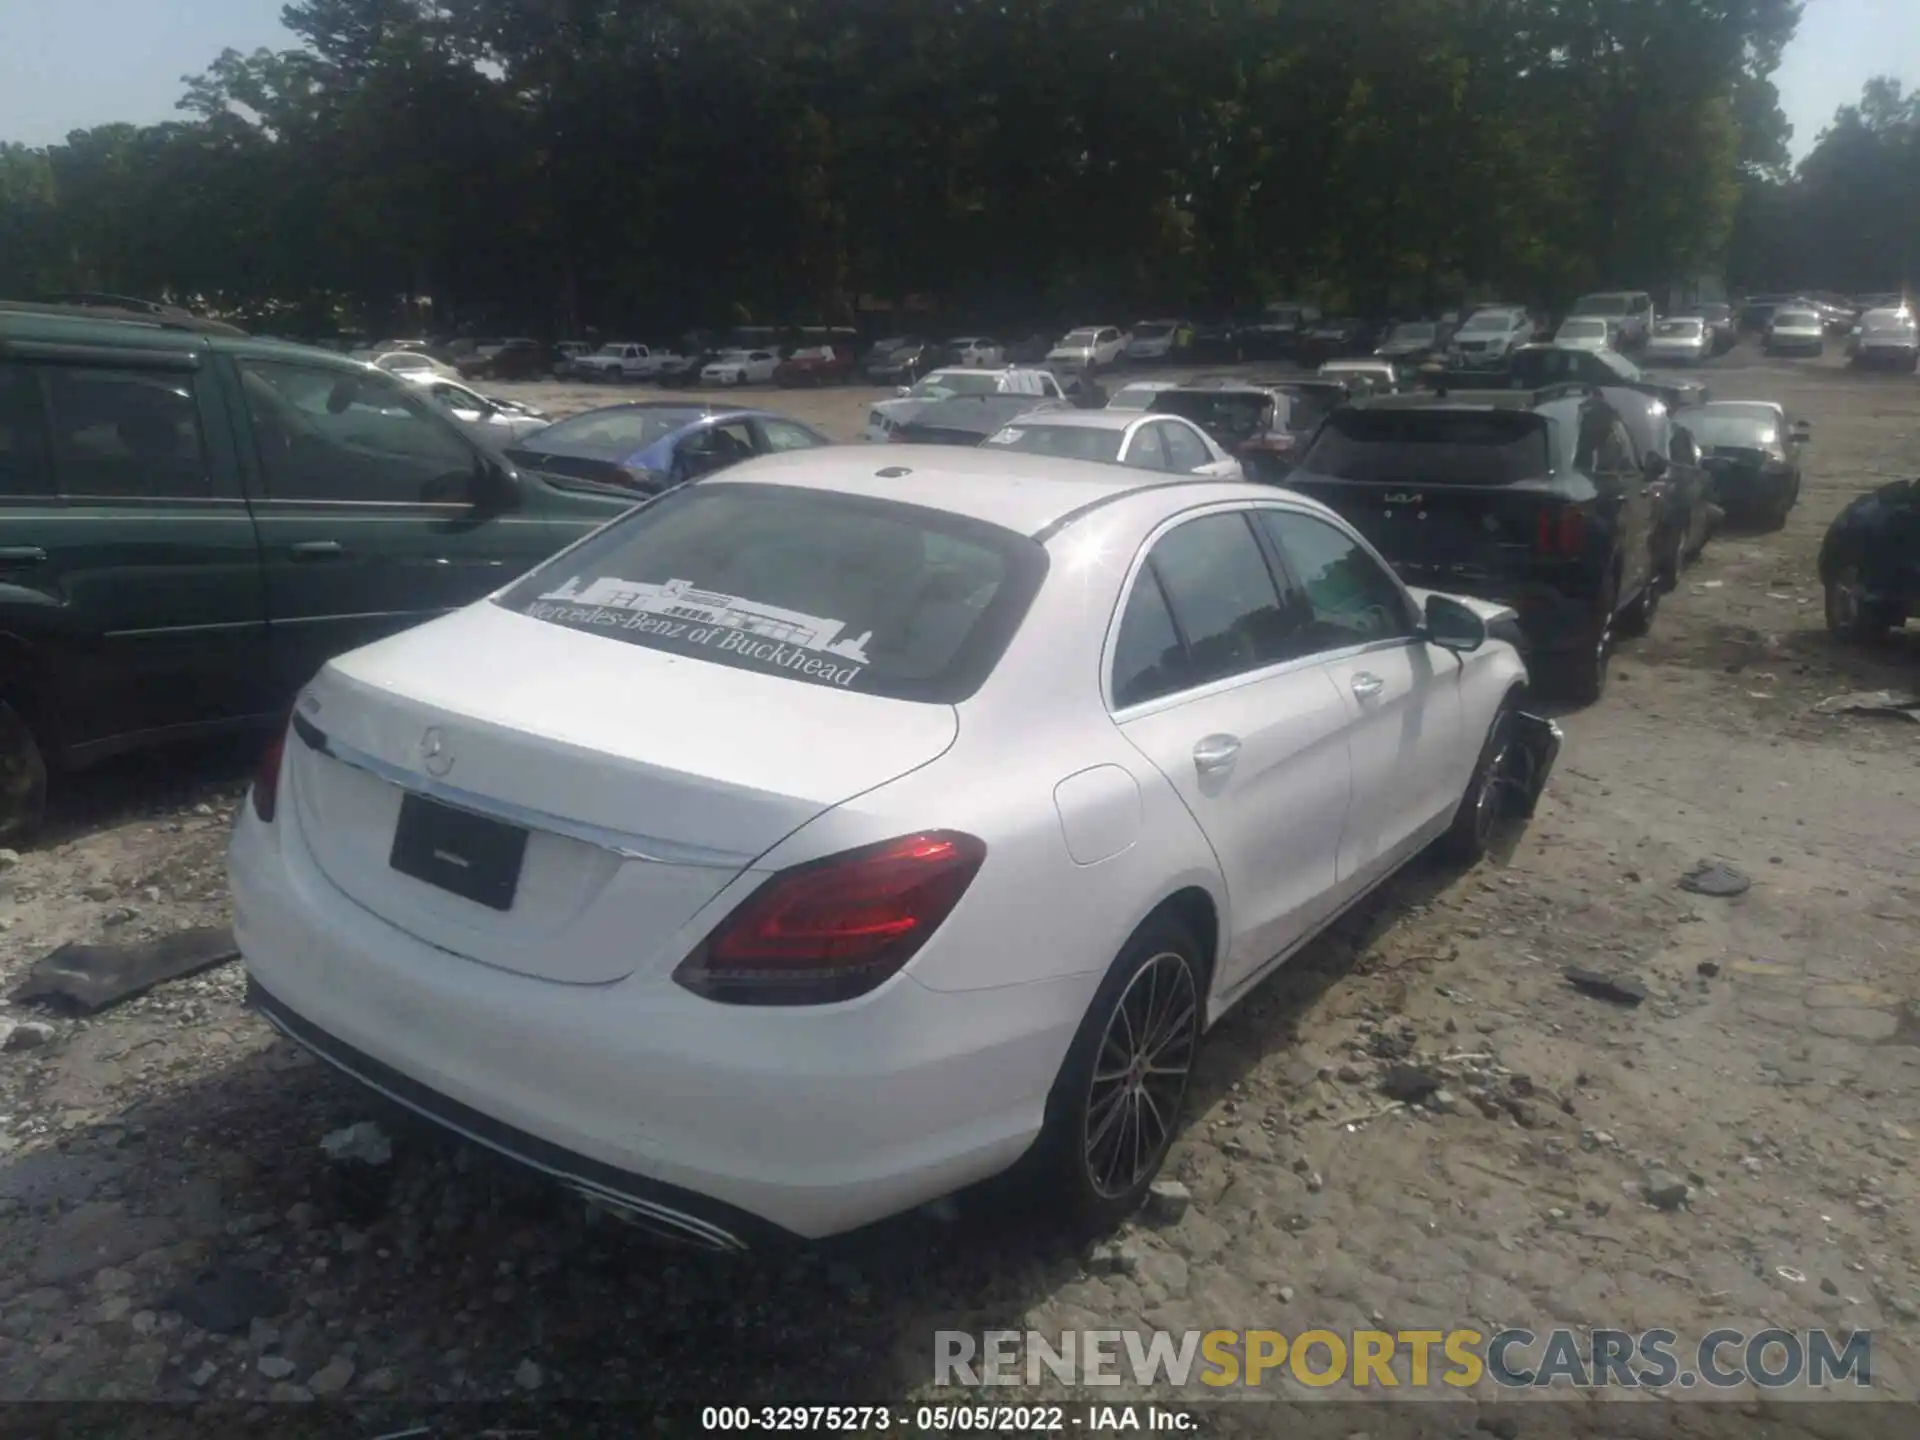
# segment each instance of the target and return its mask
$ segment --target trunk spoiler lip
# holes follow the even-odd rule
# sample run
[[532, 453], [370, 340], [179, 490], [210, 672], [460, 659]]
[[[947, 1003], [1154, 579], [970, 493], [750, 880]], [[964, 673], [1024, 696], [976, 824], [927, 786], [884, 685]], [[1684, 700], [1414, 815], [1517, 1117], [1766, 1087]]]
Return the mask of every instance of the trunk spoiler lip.
[[373, 756], [330, 737], [296, 711], [291, 728], [307, 748], [401, 788], [454, 808], [530, 830], [564, 836], [612, 853], [627, 861], [741, 871], [757, 857], [699, 847], [664, 839], [618, 831], [472, 792]]

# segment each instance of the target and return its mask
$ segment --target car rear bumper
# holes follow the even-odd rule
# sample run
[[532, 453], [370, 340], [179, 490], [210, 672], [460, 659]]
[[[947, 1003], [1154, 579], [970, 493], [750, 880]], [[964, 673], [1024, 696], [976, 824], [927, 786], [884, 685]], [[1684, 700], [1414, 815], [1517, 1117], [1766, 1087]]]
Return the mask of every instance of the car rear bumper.
[[285, 1033], [355, 1078], [449, 1129], [531, 1166], [653, 1228], [710, 1248], [736, 1249], [780, 1235], [822, 1238], [910, 1208], [1009, 1167], [1040, 1130], [1047, 1095], [1099, 975], [972, 991], [934, 992], [903, 973], [859, 1000], [819, 1007], [726, 1006], [691, 994], [662, 976], [592, 986], [554, 983], [484, 966], [423, 943], [349, 900], [321, 873], [292, 825], [262, 825], [248, 810], [236, 826], [229, 859], [236, 937], [260, 1011]]
[[1728, 514], [1738, 514], [1771, 507], [1784, 499], [1791, 489], [1792, 477], [1789, 471], [1746, 467], [1709, 467], [1711, 499]]

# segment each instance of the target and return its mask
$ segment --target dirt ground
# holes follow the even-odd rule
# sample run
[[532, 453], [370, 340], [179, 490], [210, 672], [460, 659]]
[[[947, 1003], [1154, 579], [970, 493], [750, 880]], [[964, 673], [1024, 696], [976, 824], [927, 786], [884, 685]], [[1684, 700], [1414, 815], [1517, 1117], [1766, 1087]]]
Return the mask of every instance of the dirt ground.
[[[1716, 396], [1774, 398], [1814, 425], [1802, 502], [1780, 534], [1720, 536], [1664, 604], [1649, 638], [1623, 645], [1604, 703], [1564, 718], [1567, 746], [1537, 818], [1502, 857], [1464, 875], [1418, 865], [1253, 996], [1212, 1035], [1172, 1168], [1193, 1194], [1178, 1220], [1142, 1221], [1089, 1251], [994, 1191], [802, 1252], [727, 1260], [661, 1250], [507, 1165], [422, 1128], [290, 1047], [243, 1009], [240, 967], [230, 964], [84, 1021], [21, 1005], [0, 1009], [0, 1235], [0, 1399], [359, 1400], [386, 1405], [615, 1399], [670, 1410], [691, 1430], [698, 1404], [901, 1399], [929, 1394], [934, 1329], [1584, 1327], [1871, 1329], [1874, 1397], [1914, 1399], [1920, 1382], [1920, 1252], [1914, 1140], [1920, 1129], [1920, 981], [1915, 968], [1920, 730], [1905, 720], [1816, 715], [1823, 696], [1914, 684], [1920, 632], [1865, 652], [1826, 638], [1813, 560], [1826, 523], [1848, 498], [1888, 477], [1920, 474], [1920, 380], [1848, 375], [1836, 362], [1772, 363], [1743, 349], [1710, 369]], [[224, 919], [223, 849], [246, 758], [230, 747], [130, 760], [68, 789], [52, 832], [0, 876], [0, 980], [64, 942], [157, 933]], [[219, 1335], [183, 1317], [181, 1287], [210, 1272], [232, 1293], [234, 1271], [269, 1282], [278, 1313]], [[355, 1189], [318, 1148], [323, 1133], [373, 1119], [393, 1138], [385, 1190]], [[1742, 1391], [1748, 1433], [1858, 1435], [1859, 1419]], [[875, 391], [832, 390], [749, 397], [852, 439]], [[1754, 884], [1733, 900], [1690, 896], [1675, 881], [1704, 857], [1737, 865]], [[1647, 999], [1629, 1008], [1581, 993], [1562, 977], [1573, 964], [1639, 978]], [[1387, 1067], [1410, 1059], [1438, 1071], [1444, 1091], [1411, 1109], [1382, 1097]], [[623, 398], [595, 388], [526, 386], [559, 409]], [[1590, 1401], [1561, 1389], [1556, 1425]], [[1389, 1433], [1356, 1417], [1328, 1433]], [[1272, 1398], [1326, 1400], [1288, 1381]]]

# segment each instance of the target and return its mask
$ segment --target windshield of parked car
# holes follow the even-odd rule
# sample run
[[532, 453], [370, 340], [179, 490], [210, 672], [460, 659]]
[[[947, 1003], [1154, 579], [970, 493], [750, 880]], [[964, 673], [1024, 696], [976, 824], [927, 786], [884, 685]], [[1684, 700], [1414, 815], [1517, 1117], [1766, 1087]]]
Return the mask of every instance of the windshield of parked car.
[[1606, 339], [1610, 333], [1609, 327], [1603, 319], [1569, 319], [1561, 325], [1558, 334], [1561, 338], [1574, 339]]
[[955, 372], [939, 372], [925, 377], [912, 387], [909, 398], [922, 399], [939, 399], [962, 395], [989, 395], [999, 393], [1001, 383], [997, 373], [986, 371], [959, 371]]
[[1144, 411], [1151, 407], [1158, 396], [1164, 392], [1164, 387], [1156, 386], [1127, 385], [1114, 394], [1107, 402], [1106, 409]]
[[1092, 328], [1072, 330], [1060, 342], [1062, 346], [1091, 346], [1096, 342], [1098, 331]]
[[987, 438], [985, 446], [1010, 451], [1109, 463], [1118, 461], [1125, 431], [1082, 425], [1052, 424], [1020, 421], [1006, 427]]
[[1388, 337], [1390, 343], [1398, 342], [1407, 343], [1429, 343], [1434, 340], [1438, 328], [1432, 324], [1411, 323], [1395, 326]]
[[412, 351], [401, 351], [382, 355], [374, 362], [382, 368], [395, 372], [419, 370], [431, 370], [435, 368], [435, 362], [429, 357]]
[[1622, 294], [1600, 294], [1581, 297], [1575, 304], [1571, 313], [1577, 315], [1619, 316], [1629, 314], [1634, 308], [1629, 297]]
[[881, 499], [767, 485], [718, 484], [671, 491], [533, 571], [496, 602], [523, 615], [609, 640], [815, 685], [908, 700], [953, 704], [978, 688], [1011, 638], [1046, 570], [1045, 551], [1026, 536], [979, 521]]
[[1687, 413], [1686, 424], [1700, 445], [1709, 448], [1720, 447], [1762, 449], [1775, 445], [1779, 439], [1780, 417], [1764, 407], [1712, 407], [1694, 408]]
[[1697, 317], [1684, 317], [1659, 321], [1655, 327], [1655, 335], [1660, 337], [1683, 338], [1697, 338], [1703, 333], [1705, 321]]
[[1514, 321], [1511, 312], [1500, 311], [1479, 312], [1469, 318], [1461, 328], [1463, 333], [1474, 332], [1503, 332], [1512, 328]]
[[1869, 312], [1862, 320], [1863, 329], [1868, 332], [1909, 332], [1916, 329], [1916, 323], [1911, 313], [1888, 310]]
[[702, 418], [706, 412], [698, 407], [631, 409], [619, 408], [588, 412], [560, 421], [539, 432], [531, 441], [531, 449], [556, 451], [592, 451], [613, 455], [630, 455]]
[[1778, 310], [1774, 317], [1775, 328], [1792, 329], [1818, 328], [1820, 322], [1817, 314], [1806, 310]]
[[1146, 339], [1156, 339], [1170, 334], [1175, 327], [1170, 323], [1162, 322], [1139, 322], [1133, 328], [1132, 333], [1135, 338]]
[[1549, 429], [1543, 417], [1526, 411], [1382, 410], [1344, 409], [1331, 414], [1301, 462], [1304, 472], [1361, 483], [1499, 485], [1546, 476], [1552, 471]]

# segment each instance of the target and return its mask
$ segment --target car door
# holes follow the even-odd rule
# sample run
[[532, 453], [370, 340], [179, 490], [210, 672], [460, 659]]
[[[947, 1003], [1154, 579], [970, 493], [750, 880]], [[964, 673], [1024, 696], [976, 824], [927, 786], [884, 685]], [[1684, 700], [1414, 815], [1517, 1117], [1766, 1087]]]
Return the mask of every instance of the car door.
[[1292, 586], [1288, 607], [1304, 614], [1307, 649], [1320, 661], [1347, 709], [1351, 797], [1338, 847], [1337, 872], [1342, 901], [1376, 883], [1443, 828], [1465, 789], [1463, 711], [1459, 687], [1461, 660], [1421, 639], [1419, 616], [1404, 588], [1353, 532], [1331, 520], [1293, 509], [1261, 508], [1256, 520], [1280, 555]]
[[476, 600], [551, 552], [549, 528], [541, 517], [518, 512], [519, 486], [429, 403], [393, 381], [316, 364], [241, 356], [233, 360], [232, 381], [247, 441], [241, 448], [261, 548], [273, 673], [282, 689], [298, 688], [327, 658]]
[[31, 646], [26, 675], [7, 675], [68, 757], [81, 760], [135, 736], [225, 722], [269, 712], [265, 617], [257, 542], [237, 480], [221, 399], [196, 350], [131, 349], [86, 358], [21, 341], [0, 366], [0, 629]]
[[1297, 945], [1332, 911], [1337, 880], [1337, 850], [1349, 799], [1348, 708], [1322, 663], [1300, 655], [1299, 614], [1285, 610], [1271, 564], [1244, 508], [1234, 506], [1176, 520], [1151, 539], [1135, 567], [1109, 649], [1109, 701], [1119, 730], [1178, 792], [1213, 849], [1227, 890], [1229, 920], [1217, 990], [1232, 991], [1273, 957]]

